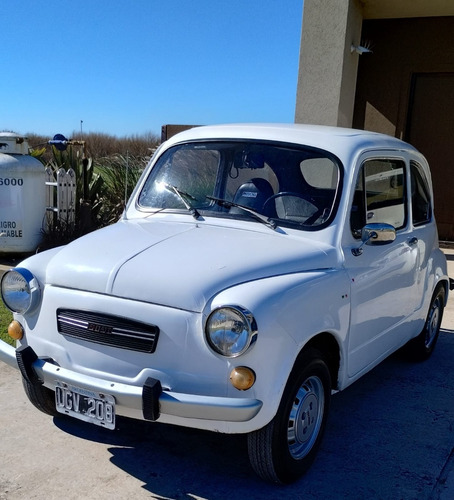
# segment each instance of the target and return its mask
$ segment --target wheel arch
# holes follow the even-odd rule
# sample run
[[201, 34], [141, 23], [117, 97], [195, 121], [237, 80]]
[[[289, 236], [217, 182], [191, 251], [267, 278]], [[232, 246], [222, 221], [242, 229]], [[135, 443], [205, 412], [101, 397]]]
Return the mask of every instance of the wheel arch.
[[320, 352], [323, 356], [328, 366], [331, 378], [333, 390], [338, 388], [338, 383], [341, 355], [340, 347], [337, 340], [334, 335], [328, 332], [322, 332], [313, 337], [303, 346], [296, 359], [294, 366], [296, 366], [304, 354], [309, 350], [314, 349]]

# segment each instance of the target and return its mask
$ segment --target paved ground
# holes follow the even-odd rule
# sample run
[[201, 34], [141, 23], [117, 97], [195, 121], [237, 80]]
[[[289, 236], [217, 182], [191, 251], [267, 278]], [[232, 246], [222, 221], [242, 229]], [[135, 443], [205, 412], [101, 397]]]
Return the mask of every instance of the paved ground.
[[[433, 499], [452, 500], [454, 496], [454, 383], [452, 373], [454, 354], [454, 294], [446, 310], [437, 350], [428, 362], [417, 364], [409, 363], [394, 355], [345, 391], [334, 396], [331, 414], [323, 446], [313, 467], [300, 482], [284, 488], [271, 486], [256, 479], [248, 464], [245, 439], [240, 436], [228, 436], [156, 424], [145, 424], [121, 420], [119, 432], [111, 432], [68, 419], [52, 419], [34, 409], [24, 395], [17, 371], [0, 363], [0, 499], [110, 499], [114, 498], [191, 499], [326, 499]], [[454, 251], [447, 251], [451, 274], [454, 278]]]

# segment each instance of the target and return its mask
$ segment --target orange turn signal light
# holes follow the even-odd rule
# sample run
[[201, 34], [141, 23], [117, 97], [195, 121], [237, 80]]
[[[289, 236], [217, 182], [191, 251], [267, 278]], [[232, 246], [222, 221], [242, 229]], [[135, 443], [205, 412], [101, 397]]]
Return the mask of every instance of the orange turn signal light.
[[8, 329], [8, 333], [10, 337], [16, 340], [18, 340], [22, 339], [24, 334], [24, 330], [22, 326], [18, 321], [14, 320], [9, 324]]
[[250, 388], [254, 385], [256, 378], [254, 371], [248, 367], [240, 366], [241, 367], [236, 367], [231, 371], [230, 376], [230, 380], [232, 384], [236, 389], [241, 390], [246, 390]]

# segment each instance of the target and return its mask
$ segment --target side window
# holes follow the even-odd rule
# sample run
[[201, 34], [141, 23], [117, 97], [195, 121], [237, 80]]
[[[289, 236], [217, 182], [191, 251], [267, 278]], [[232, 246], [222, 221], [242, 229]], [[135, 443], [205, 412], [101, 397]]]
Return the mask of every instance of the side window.
[[387, 223], [399, 229], [406, 225], [406, 189], [405, 164], [402, 160], [379, 159], [365, 161], [361, 169], [355, 190], [350, 220], [352, 233], [356, 238], [360, 238], [362, 227], [367, 223]]
[[412, 221], [414, 226], [421, 225], [430, 221], [432, 216], [430, 192], [427, 179], [420, 165], [415, 162], [411, 162], [411, 193], [412, 215]]

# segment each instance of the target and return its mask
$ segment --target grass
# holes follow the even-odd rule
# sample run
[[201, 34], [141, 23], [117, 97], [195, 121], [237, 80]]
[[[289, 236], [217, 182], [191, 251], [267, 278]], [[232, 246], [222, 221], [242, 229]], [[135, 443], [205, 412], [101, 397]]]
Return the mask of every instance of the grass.
[[13, 318], [12, 314], [5, 306], [0, 299], [0, 339], [6, 342], [11, 345], [15, 345], [15, 341], [8, 336], [7, 329], [9, 324]]

